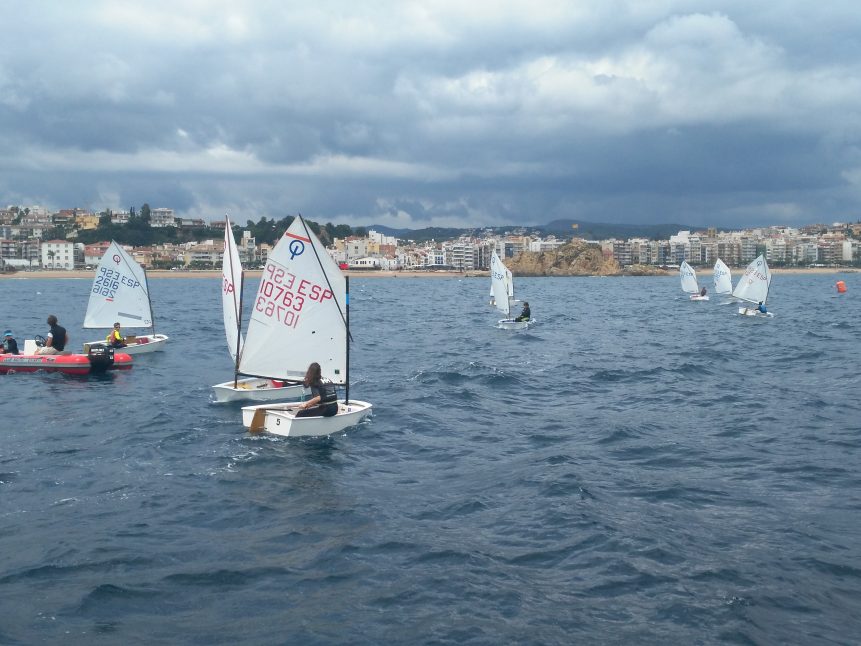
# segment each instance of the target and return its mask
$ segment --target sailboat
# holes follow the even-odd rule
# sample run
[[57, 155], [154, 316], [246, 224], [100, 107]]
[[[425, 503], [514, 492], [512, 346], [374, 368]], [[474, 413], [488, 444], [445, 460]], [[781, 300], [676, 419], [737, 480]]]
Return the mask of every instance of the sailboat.
[[[100, 328], [111, 328], [118, 321], [123, 328], [149, 327], [153, 330], [151, 334], [126, 337], [126, 346], [121, 350], [128, 355], [147, 353], [163, 349], [169, 337], [163, 334], [156, 334], [147, 282], [146, 271], [116, 242], [112, 241], [97, 266], [83, 326], [85, 329]], [[103, 338], [83, 344], [85, 353], [93, 346], [107, 344]]]
[[705, 294], [701, 294], [694, 269], [685, 261], [682, 261], [680, 268], [681, 285], [683, 290], [690, 294], [690, 300], [701, 301], [708, 301], [709, 297]]
[[330, 417], [295, 417], [296, 407], [293, 403], [267, 404], [243, 407], [243, 425], [252, 432], [264, 431], [281, 436], [320, 436], [333, 434], [356, 424], [372, 412], [372, 403], [349, 399], [349, 283], [300, 214], [293, 221], [269, 256], [257, 293], [239, 364], [239, 372], [250, 373], [249, 366], [254, 366], [253, 374], [277, 379], [302, 379], [312, 361], [320, 364], [323, 378], [345, 387], [345, 398], [339, 401], [337, 414]]
[[[229, 219], [225, 217], [225, 226], [224, 250], [222, 268], [222, 300], [224, 325], [228, 349], [234, 365], [234, 380], [213, 385], [215, 403], [239, 401], [271, 401], [275, 400], [300, 399], [304, 392], [303, 386], [294, 382], [290, 384], [277, 380], [261, 377], [248, 376], [240, 378], [239, 363], [244, 343], [241, 332], [242, 310], [242, 296], [244, 284], [244, 275], [237, 247]], [[254, 369], [253, 361], [246, 369]]]
[[511, 301], [513, 297], [513, 278], [498, 255], [494, 252], [491, 258], [491, 287], [494, 298], [494, 303], [497, 309], [505, 314], [506, 318], [498, 321], [497, 327], [504, 329], [526, 329], [531, 321], [516, 321], [511, 316]]
[[[771, 279], [771, 275], [764, 255], [760, 255], [753, 261], [749, 265], [733, 291], [732, 295], [737, 298], [757, 305], [760, 303], [764, 306], [767, 300]], [[763, 313], [759, 311], [757, 307], [739, 307], [739, 315], [774, 317], [771, 312]]]
[[732, 281], [730, 269], [728, 267], [719, 257], [714, 266], [714, 286], [716, 294], [731, 294], [733, 290], [732, 285]]

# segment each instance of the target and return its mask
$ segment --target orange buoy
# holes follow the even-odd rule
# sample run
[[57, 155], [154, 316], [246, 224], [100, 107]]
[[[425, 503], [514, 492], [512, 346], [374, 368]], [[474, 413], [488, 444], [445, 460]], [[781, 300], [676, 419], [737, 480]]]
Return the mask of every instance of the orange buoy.
[[836, 282], [836, 286], [838, 293], [842, 294], [846, 292], [846, 285], [844, 281], [841, 280]]

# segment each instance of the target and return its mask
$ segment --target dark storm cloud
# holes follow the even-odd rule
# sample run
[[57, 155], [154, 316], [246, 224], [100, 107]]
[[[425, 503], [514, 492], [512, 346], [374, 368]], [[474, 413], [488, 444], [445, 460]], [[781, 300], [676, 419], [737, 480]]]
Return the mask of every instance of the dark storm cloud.
[[0, 202], [64, 207], [123, 208], [144, 203], [175, 208], [180, 215], [213, 219], [227, 212], [240, 221], [300, 212], [324, 221], [416, 227], [544, 222], [563, 217], [622, 222], [668, 222], [731, 226], [855, 219], [861, 170], [859, 151], [859, 15], [853, 3], [828, 3], [828, 10], [798, 2], [782, 3], [781, 11], [740, 2], [591, 3], [563, 2], [482, 3], [312, 3], [169, 2], [14, 3], [3, 10], [10, 35], [0, 46]]

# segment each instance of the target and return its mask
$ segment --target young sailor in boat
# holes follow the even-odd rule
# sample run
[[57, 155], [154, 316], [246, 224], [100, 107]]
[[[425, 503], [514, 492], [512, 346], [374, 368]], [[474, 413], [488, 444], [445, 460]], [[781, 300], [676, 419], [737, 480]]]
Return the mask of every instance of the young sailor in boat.
[[6, 330], [4, 333], [4, 338], [0, 346], [0, 350], [5, 354], [11, 354], [16, 355], [20, 354], [16, 339], [14, 338], [11, 330]]
[[309, 367], [303, 380], [303, 385], [311, 390], [311, 399], [301, 403], [295, 417], [306, 417], [317, 416], [330, 417], [337, 414], [338, 409], [336, 388], [334, 384], [322, 382], [321, 367], [318, 362], [312, 362]]
[[760, 313], [765, 314], [767, 313], [767, 310], [765, 306], [762, 301], [760, 301], [757, 308], [756, 308]]
[[517, 321], [529, 321], [531, 316], [530, 308], [528, 302], [524, 302], [521, 314], [514, 320]]
[[126, 341], [121, 332], [121, 326], [119, 322], [115, 322], [112, 331], [106, 336], [106, 342], [112, 347], [117, 348], [126, 347]]
[[701, 297], [706, 296], [707, 292], [707, 288], [704, 286], [703, 286], [699, 294]]
[[37, 348], [36, 354], [43, 355], [61, 354], [69, 340], [66, 329], [58, 324], [58, 318], [54, 315], [49, 315], [47, 319], [47, 323], [50, 327], [44, 347]]

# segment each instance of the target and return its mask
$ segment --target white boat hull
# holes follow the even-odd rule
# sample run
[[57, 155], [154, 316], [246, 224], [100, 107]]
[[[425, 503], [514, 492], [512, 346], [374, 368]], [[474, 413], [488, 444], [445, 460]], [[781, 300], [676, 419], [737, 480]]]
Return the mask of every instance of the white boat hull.
[[528, 325], [534, 321], [531, 319], [528, 321], [517, 321], [513, 319], [503, 319], [498, 321], [497, 327], [501, 329], [515, 330], [526, 329], [530, 326]]
[[288, 403], [248, 406], [242, 408], [243, 426], [254, 432], [262, 431], [275, 435], [290, 437], [309, 437], [330, 435], [344, 430], [358, 423], [372, 412], [372, 404], [352, 399], [348, 404], [340, 400], [338, 414], [331, 417], [295, 417], [296, 405]]
[[755, 317], [769, 318], [774, 316], [774, 314], [770, 312], [762, 313], [757, 308], [753, 308], [739, 307], [739, 315]]
[[[130, 355], [132, 355], [148, 353], [163, 350], [169, 337], [163, 334], [147, 335], [135, 336], [133, 342], [129, 342], [126, 346], [117, 350]], [[88, 351], [91, 346], [107, 344], [104, 340], [91, 341], [84, 344], [84, 354]]]
[[301, 384], [294, 384], [283, 386], [274, 385], [273, 380], [269, 379], [252, 377], [239, 379], [236, 383], [232, 380], [212, 386], [215, 403], [223, 403], [239, 401], [271, 401], [300, 400], [305, 390]]
[[692, 295], [690, 298], [691, 301], [709, 301], [709, 296]]

